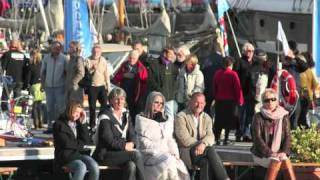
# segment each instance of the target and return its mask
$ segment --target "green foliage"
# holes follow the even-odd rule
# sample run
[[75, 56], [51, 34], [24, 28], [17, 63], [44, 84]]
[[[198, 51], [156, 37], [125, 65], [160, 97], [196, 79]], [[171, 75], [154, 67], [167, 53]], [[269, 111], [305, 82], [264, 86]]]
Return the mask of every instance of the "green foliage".
[[293, 155], [292, 160], [296, 162], [305, 162], [320, 163], [320, 131], [316, 124], [312, 124], [311, 128], [308, 129], [304, 127], [300, 128], [300, 127], [295, 130], [293, 130], [291, 134], [292, 140], [292, 144], [291, 148]]

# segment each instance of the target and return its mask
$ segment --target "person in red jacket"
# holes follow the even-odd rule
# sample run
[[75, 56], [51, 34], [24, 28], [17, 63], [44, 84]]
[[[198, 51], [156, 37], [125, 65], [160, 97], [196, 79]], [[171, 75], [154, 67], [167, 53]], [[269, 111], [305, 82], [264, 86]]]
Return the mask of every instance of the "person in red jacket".
[[143, 108], [143, 100], [146, 96], [147, 84], [148, 73], [146, 67], [140, 62], [139, 57], [139, 52], [136, 50], [132, 50], [130, 53], [128, 60], [121, 65], [120, 68], [113, 78], [114, 83], [118, 86], [124, 89], [127, 94], [127, 102], [131, 117], [134, 119], [135, 115]]
[[215, 102], [215, 121], [213, 130], [216, 140], [216, 144], [220, 146], [220, 138], [221, 130], [225, 128], [225, 134], [224, 145], [228, 145], [230, 143], [228, 139], [230, 129], [236, 129], [239, 124], [239, 105], [241, 106], [244, 102], [242, 90], [239, 79], [238, 74], [234, 71], [232, 69], [234, 62], [234, 58], [228, 56], [223, 59], [223, 63], [224, 69], [219, 69], [215, 74], [213, 80], [213, 95]]

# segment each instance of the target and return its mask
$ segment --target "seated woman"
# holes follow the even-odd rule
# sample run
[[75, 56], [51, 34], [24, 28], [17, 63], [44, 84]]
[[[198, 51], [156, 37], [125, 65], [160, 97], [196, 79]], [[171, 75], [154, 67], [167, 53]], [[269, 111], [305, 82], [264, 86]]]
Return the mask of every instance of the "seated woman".
[[296, 179], [292, 166], [291, 162], [288, 157], [289, 152], [291, 143], [290, 128], [290, 123], [288, 113], [284, 108], [279, 105], [277, 97], [277, 93], [272, 89], [266, 89], [261, 98], [263, 103], [262, 107], [259, 113], [255, 114], [252, 124], [251, 128], [253, 140], [253, 145], [251, 149], [253, 154], [253, 158], [254, 162], [268, 169], [266, 174], [265, 179], [270, 180], [275, 180], [280, 169], [285, 170], [286, 179]]
[[131, 180], [135, 179], [140, 180], [144, 180], [144, 169], [142, 155], [134, 148], [135, 144], [135, 134], [129, 114], [128, 110], [125, 108], [126, 100], [126, 94], [124, 90], [120, 88], [115, 87], [109, 94], [109, 100], [111, 107], [108, 107], [100, 112], [99, 119], [98, 128], [95, 137], [96, 149], [93, 156], [97, 161], [100, 164], [111, 166], [120, 166], [124, 172], [122, 178], [124, 180]]
[[83, 180], [88, 170], [88, 180], [99, 180], [99, 169], [98, 165], [94, 159], [87, 155], [82, 154], [84, 145], [90, 144], [89, 134], [87, 125], [83, 123], [85, 123], [85, 113], [80, 103], [72, 101], [67, 105], [65, 113], [61, 115], [59, 119], [54, 123], [53, 128], [53, 132], [55, 151], [55, 161], [56, 165], [60, 168], [64, 166], [70, 169], [73, 173], [72, 180]]
[[163, 95], [159, 92], [151, 92], [147, 98], [145, 109], [143, 113], [136, 115], [136, 126], [135, 128], [137, 133], [138, 149], [143, 153], [144, 159], [145, 171], [145, 175], [146, 179], [151, 180], [166, 179], [175, 180], [182, 179], [186, 180], [190, 179], [187, 169], [183, 162], [179, 156], [179, 151], [176, 143], [173, 137], [173, 118], [169, 117], [164, 114], [164, 107], [165, 99]]

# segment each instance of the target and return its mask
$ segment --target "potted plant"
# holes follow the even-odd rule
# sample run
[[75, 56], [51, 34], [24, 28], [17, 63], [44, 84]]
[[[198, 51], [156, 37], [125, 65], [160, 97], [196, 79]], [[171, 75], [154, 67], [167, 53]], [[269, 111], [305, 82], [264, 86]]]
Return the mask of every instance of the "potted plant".
[[[316, 123], [312, 124], [310, 128], [300, 127], [299, 127], [295, 130], [292, 131], [292, 144], [291, 148], [292, 152], [292, 162], [301, 163], [320, 163], [320, 130]], [[316, 167], [317, 166], [313, 167], [307, 166], [309, 167], [295, 167], [295, 171], [296, 173], [297, 179], [306, 179], [311, 180], [316, 179], [320, 179], [320, 168]]]

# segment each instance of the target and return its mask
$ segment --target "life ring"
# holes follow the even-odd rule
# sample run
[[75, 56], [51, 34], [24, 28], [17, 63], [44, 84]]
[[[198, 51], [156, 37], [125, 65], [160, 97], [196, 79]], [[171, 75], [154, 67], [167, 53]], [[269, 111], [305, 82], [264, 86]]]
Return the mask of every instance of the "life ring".
[[[294, 77], [286, 70], [281, 70], [277, 72], [277, 73], [273, 78], [271, 84], [271, 88], [274, 89], [279, 95], [279, 102], [284, 108], [290, 112], [293, 112], [295, 109], [299, 96], [296, 87], [296, 83]], [[278, 81], [279, 79], [279, 82], [280, 88], [278, 88]], [[278, 90], [279, 89], [280, 92], [277, 92]]]

